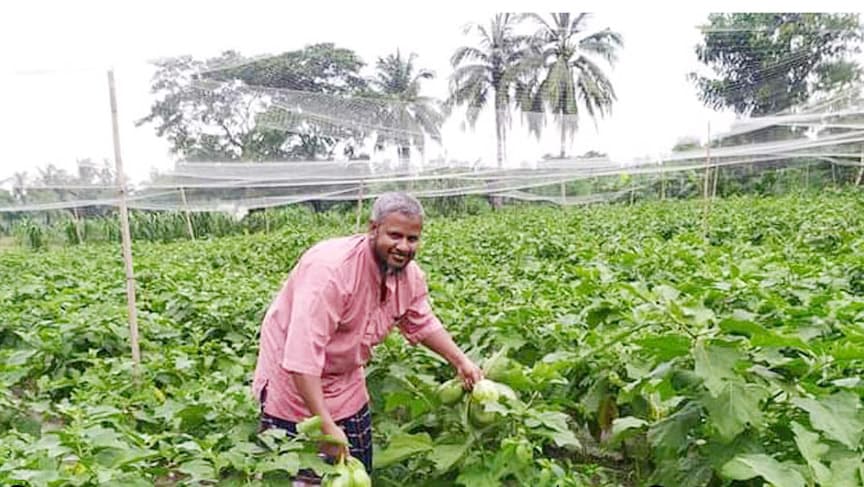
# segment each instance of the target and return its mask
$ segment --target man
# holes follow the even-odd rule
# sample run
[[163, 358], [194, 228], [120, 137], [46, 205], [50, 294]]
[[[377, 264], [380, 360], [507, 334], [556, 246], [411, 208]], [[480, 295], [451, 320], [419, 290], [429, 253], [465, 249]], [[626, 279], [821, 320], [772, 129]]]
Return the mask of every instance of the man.
[[[387, 193], [374, 202], [368, 233], [324, 241], [312, 247], [302, 256], [267, 311], [262, 324], [258, 359], [253, 384], [253, 393], [262, 403], [262, 428], [279, 427], [294, 435], [297, 422], [314, 415], [322, 417], [322, 432], [348, 444], [351, 455], [363, 461], [368, 472], [372, 469], [372, 432], [364, 370], [375, 346], [396, 326], [411, 344], [420, 343], [442, 356], [453, 366], [468, 390], [482, 378], [482, 371], [459, 349], [430, 308], [424, 274], [413, 260], [420, 242], [424, 214], [421, 203], [405, 193]], [[345, 448], [324, 450], [332, 457], [346, 455]]]

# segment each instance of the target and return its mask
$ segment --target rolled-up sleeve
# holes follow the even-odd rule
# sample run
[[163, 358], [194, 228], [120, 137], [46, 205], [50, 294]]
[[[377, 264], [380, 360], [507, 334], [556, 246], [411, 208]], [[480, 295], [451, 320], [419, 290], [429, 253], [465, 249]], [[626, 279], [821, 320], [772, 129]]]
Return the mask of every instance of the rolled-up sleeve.
[[411, 344], [415, 345], [436, 332], [444, 329], [440, 321], [433, 312], [429, 300], [429, 295], [427, 285], [421, 273], [415, 281], [413, 288], [415, 289], [414, 295], [405, 314], [405, 318], [399, 322], [399, 327], [400, 331]]
[[324, 368], [326, 346], [335, 332], [339, 320], [341, 305], [341, 297], [334, 279], [320, 276], [310, 272], [305, 274], [295, 283], [284, 348], [284, 352], [281, 363], [282, 368], [289, 372], [321, 376]]

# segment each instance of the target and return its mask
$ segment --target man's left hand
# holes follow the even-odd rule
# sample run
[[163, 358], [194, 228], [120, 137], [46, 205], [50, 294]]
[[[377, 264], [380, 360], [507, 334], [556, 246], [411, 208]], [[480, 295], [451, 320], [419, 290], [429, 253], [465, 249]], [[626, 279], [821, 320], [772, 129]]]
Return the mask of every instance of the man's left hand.
[[468, 390], [472, 390], [475, 384], [484, 378], [483, 371], [469, 359], [465, 358], [462, 362], [457, 365], [457, 372], [463, 383], [463, 386]]

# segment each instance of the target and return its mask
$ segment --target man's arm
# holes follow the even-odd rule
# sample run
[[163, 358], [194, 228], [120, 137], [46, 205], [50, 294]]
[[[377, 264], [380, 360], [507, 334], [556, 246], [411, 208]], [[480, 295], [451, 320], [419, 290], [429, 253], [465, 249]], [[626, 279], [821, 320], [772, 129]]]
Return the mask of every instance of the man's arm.
[[311, 414], [319, 416], [322, 420], [322, 433], [333, 437], [337, 440], [345, 443], [338, 447], [325, 447], [325, 453], [336, 458], [347, 456], [348, 451], [347, 446], [348, 442], [347, 437], [343, 431], [335, 422], [325, 404], [321, 380], [319, 376], [305, 374], [293, 373], [293, 378], [298, 391]]
[[466, 388], [472, 389], [475, 384], [483, 379], [483, 371], [471, 361], [454, 342], [450, 334], [445, 330], [441, 329], [433, 333], [421, 341], [423, 345], [444, 358], [456, 369]]

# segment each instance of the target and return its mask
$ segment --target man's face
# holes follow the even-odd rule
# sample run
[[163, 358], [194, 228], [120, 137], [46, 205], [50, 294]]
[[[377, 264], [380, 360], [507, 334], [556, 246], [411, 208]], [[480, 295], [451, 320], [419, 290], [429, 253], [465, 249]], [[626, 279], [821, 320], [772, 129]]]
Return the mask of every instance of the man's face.
[[397, 272], [402, 271], [414, 257], [419, 245], [422, 228], [422, 218], [418, 216], [409, 216], [399, 212], [395, 212], [387, 215], [377, 222], [370, 222], [370, 233], [373, 249], [379, 264], [386, 265], [387, 270]]

